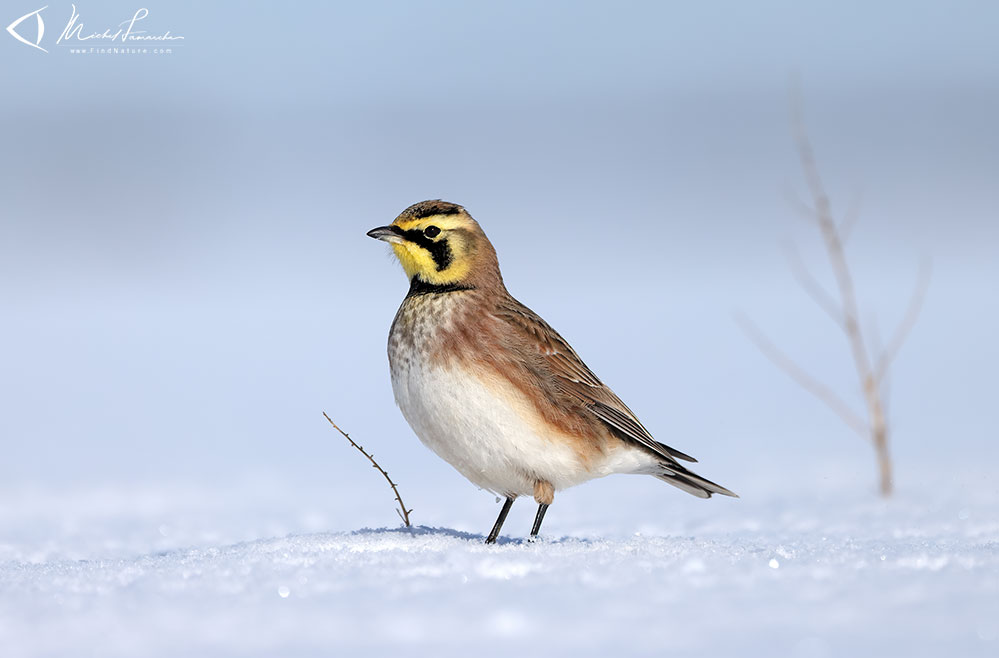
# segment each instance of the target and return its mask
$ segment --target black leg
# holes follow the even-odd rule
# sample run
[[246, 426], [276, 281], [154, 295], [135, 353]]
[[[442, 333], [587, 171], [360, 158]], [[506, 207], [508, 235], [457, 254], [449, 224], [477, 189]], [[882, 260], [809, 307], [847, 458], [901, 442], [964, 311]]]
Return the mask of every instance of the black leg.
[[507, 497], [503, 505], [499, 515], [491, 531], [486, 540], [485, 544], [491, 544], [495, 542], [500, 532], [502, 526], [507, 516], [514, 501], [515, 498]]
[[549, 505], [542, 503], [539, 506], [532, 530], [530, 534], [531, 539], [536, 538], [538, 534], [544, 517]]

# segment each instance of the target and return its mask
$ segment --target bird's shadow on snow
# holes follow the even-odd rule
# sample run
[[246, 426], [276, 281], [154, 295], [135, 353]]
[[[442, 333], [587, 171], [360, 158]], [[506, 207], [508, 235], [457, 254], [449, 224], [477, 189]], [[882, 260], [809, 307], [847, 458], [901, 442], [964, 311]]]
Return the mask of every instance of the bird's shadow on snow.
[[[438, 537], [445, 537], [485, 545], [485, 538], [484, 534], [466, 532], [444, 527], [421, 526], [400, 527], [364, 528], [352, 531], [348, 534], [355, 536], [365, 536], [369, 537], [384, 536]], [[528, 538], [509, 537], [499, 536], [493, 546], [526, 546], [569, 543], [580, 544], [589, 544], [593, 541], [585, 538], [571, 537], [539, 537], [536, 541]]]
[[363, 528], [350, 531], [324, 532], [309, 534], [291, 534], [280, 537], [261, 538], [229, 544], [223, 547], [181, 547], [149, 553], [148, 557], [159, 559], [183, 555], [205, 550], [214, 551], [232, 549], [236, 550], [288, 541], [323, 542], [340, 537], [354, 537], [360, 539], [397, 538], [441, 538], [458, 540], [471, 547], [493, 548], [500, 547], [523, 547], [570, 544], [581, 545], [592, 545], [596, 540], [574, 537], [540, 537], [534, 541], [527, 538], [509, 537], [499, 537], [494, 545], [485, 545], [485, 535], [466, 532], [450, 528], [425, 526], [400, 527]]

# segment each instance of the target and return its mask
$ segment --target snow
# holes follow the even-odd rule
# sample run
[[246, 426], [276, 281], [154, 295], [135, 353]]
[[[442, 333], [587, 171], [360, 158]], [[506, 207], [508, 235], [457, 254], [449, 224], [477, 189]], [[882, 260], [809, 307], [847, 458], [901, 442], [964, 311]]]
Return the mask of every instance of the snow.
[[[171, 484], [4, 491], [0, 520], [0, 645], [4, 656], [335, 655], [399, 651], [407, 655], [506, 655], [518, 651], [605, 655], [612, 650], [635, 654], [836, 656], [840, 655], [995, 656], [999, 649], [999, 500], [993, 478], [987, 476], [937, 490], [931, 487], [903, 488], [893, 500], [883, 502], [853, 481], [816, 486], [810, 498], [750, 482], [741, 500], [690, 501], [661, 487], [602, 481], [557, 498], [538, 543], [524, 541], [534, 505], [519, 502], [497, 546], [484, 546], [482, 538], [498, 508], [483, 493], [452, 502], [435, 496], [422, 501], [432, 508], [452, 505], [448, 526], [332, 528], [351, 516], [351, 500], [303, 505], [295, 487], [273, 482], [245, 482], [216, 487]], [[388, 494], [381, 509], [383, 520], [391, 519]], [[651, 510], [668, 503], [669, 519]], [[632, 505], [621, 505], [621, 491], [630, 494]]]

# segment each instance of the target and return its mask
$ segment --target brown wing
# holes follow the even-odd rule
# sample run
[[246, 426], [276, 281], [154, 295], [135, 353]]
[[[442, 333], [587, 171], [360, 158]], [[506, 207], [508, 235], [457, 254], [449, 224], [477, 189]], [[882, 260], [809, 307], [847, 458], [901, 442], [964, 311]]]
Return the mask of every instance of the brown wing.
[[528, 353], [536, 352], [539, 357], [533, 368], [535, 377], [547, 380], [569, 406], [581, 408], [623, 440], [640, 445], [662, 459], [665, 463], [682, 469], [676, 459], [696, 462], [694, 458], [655, 440], [634, 414], [585, 364], [564, 339], [539, 316], [511, 296], [497, 305], [494, 314], [512, 330], [503, 334], [519, 339], [520, 347]]

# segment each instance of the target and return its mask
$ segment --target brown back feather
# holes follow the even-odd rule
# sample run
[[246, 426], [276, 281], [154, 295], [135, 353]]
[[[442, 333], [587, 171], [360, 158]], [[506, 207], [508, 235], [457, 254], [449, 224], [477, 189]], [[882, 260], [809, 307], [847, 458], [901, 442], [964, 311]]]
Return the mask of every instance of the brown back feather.
[[[494, 290], [463, 293], [465, 319], [454, 323], [439, 343], [437, 353], [472, 359], [508, 380], [532, 402], [541, 416], [567, 433], [583, 440], [594, 450], [603, 453], [612, 435], [650, 451], [665, 463], [678, 466], [675, 457], [688, 457], [656, 441], [624, 403], [592, 372], [563, 338], [540, 317], [507, 293]], [[495, 349], [496, 344], [502, 344], [505, 349]]]

